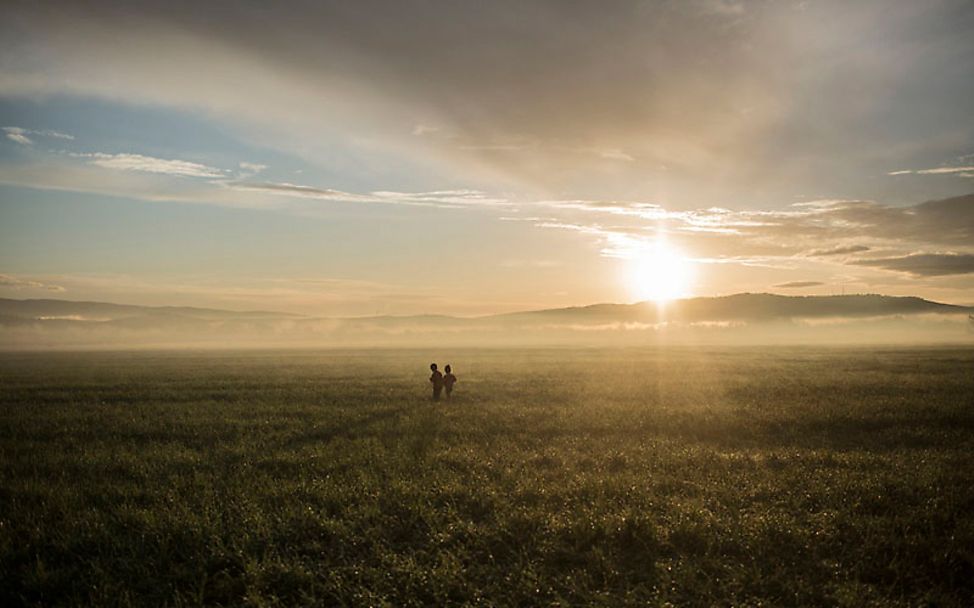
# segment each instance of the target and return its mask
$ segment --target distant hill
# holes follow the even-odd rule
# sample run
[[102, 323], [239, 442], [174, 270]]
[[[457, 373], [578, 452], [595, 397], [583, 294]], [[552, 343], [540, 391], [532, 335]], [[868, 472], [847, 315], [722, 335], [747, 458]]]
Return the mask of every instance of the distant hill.
[[[623, 304], [602, 303], [585, 306], [537, 310], [476, 317], [455, 317], [447, 315], [434, 315], [355, 317], [328, 319], [337, 322], [360, 323], [388, 326], [405, 323], [480, 323], [497, 321], [505, 323], [562, 322], [636, 322], [653, 323], [663, 321], [752, 321], [831, 317], [865, 317], [918, 314], [956, 314], [974, 312], [974, 308], [934, 302], [920, 298], [877, 295], [809, 296], [788, 296], [764, 293], [742, 293], [728, 296], [692, 298], [672, 301], [661, 306], [654, 302]], [[236, 311], [190, 307], [127, 305], [101, 302], [36, 299], [21, 300], [0, 298], [0, 319], [24, 321], [133, 322], [141, 321], [190, 320], [221, 321], [324, 320], [288, 313], [269, 311]]]
[[32, 320], [67, 320], [100, 322], [139, 318], [156, 318], [177, 317], [209, 320], [228, 319], [264, 319], [293, 318], [297, 316], [288, 313], [261, 311], [247, 311], [243, 312], [193, 307], [151, 306], [130, 305], [85, 301], [74, 301], [51, 299], [35, 299], [21, 300], [0, 298], [0, 317], [9, 319]]
[[788, 296], [764, 293], [743, 293], [726, 296], [675, 300], [661, 307], [654, 302], [643, 302], [631, 304], [598, 304], [580, 307], [541, 310], [500, 315], [496, 318], [517, 320], [544, 319], [576, 322], [587, 321], [610, 322], [642, 322], [653, 323], [663, 321], [701, 322], [706, 321], [761, 321], [839, 317], [867, 317], [918, 314], [957, 314], [974, 311], [974, 308], [940, 303], [916, 297], [902, 297], [878, 295], [804, 296]]
[[969, 341], [974, 338], [967, 319], [974, 308], [940, 303], [917, 298], [874, 295], [823, 296], [789, 296], [747, 293], [721, 297], [684, 299], [666, 303], [604, 304], [473, 317], [434, 315], [321, 318], [269, 311], [233, 311], [192, 307], [144, 306], [58, 300], [24, 300], [0, 299], [0, 350], [72, 347], [141, 347], [187, 345], [238, 346], [304, 345], [309, 346], [585, 344], [589, 343], [642, 344], [649, 340], [752, 343], [872, 342], [901, 341]]

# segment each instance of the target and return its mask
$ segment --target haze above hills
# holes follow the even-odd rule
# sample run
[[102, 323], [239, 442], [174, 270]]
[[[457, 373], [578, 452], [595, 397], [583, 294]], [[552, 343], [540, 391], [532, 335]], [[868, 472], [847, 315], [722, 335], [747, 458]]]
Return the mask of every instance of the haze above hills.
[[974, 307], [951, 305], [918, 298], [876, 295], [796, 296], [745, 293], [727, 296], [677, 300], [667, 303], [601, 304], [473, 317], [439, 315], [320, 318], [270, 311], [235, 311], [187, 307], [158, 307], [60, 300], [28, 300], [0, 299], [0, 349], [173, 347], [183, 345], [220, 347], [251, 346], [408, 346], [447, 345], [451, 346], [616, 343], [627, 345], [664, 342], [687, 343], [830, 343], [970, 342], [974, 338], [969, 317]]

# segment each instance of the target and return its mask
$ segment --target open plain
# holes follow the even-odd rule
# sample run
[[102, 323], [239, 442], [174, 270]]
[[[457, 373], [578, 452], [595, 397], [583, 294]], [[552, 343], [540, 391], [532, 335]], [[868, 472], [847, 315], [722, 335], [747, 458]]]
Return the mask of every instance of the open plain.
[[[5, 605], [634, 605], [716, 605], [963, 606], [974, 594], [974, 353], [971, 349], [658, 348], [635, 349], [301, 351], [37, 353], [0, 354], [0, 601]], [[431, 360], [453, 365], [460, 380], [453, 402], [430, 402], [426, 368]]]

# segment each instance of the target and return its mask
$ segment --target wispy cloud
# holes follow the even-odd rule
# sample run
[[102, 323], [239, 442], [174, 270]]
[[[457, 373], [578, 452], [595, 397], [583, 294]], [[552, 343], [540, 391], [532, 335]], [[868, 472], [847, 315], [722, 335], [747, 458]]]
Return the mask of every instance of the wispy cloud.
[[974, 166], [951, 166], [947, 167], [941, 167], [917, 170], [901, 170], [890, 172], [886, 174], [891, 176], [912, 174], [921, 175], [938, 175], [959, 174], [963, 177], [974, 177]]
[[861, 245], [852, 245], [850, 246], [840, 246], [827, 249], [820, 249], [812, 250], [807, 253], [808, 256], [819, 257], [823, 257], [845, 255], [858, 253], [868, 251], [872, 248]]
[[[751, 211], [714, 208], [686, 211], [669, 211], [655, 204], [612, 201], [547, 201], [542, 204], [557, 209], [596, 212], [651, 221], [642, 225], [673, 234], [690, 234], [701, 228], [713, 229], [713, 238], [721, 237], [726, 241], [758, 243], [777, 243], [796, 253], [805, 251], [814, 256], [835, 256], [866, 251], [871, 247], [865, 244], [845, 245], [850, 240], [949, 245], [953, 247], [970, 248], [974, 242], [974, 194], [907, 206], [894, 206], [872, 201], [819, 201], [797, 204], [781, 209]], [[836, 245], [809, 249], [807, 245], [832, 244]]]
[[[802, 203], [779, 209], [749, 211], [714, 208], [684, 211], [670, 211], [653, 203], [617, 201], [546, 201], [541, 203], [554, 217], [536, 221], [539, 227], [569, 230], [594, 237], [602, 244], [602, 256], [625, 258], [634, 245], [666, 236], [700, 263], [777, 268], [797, 268], [804, 264], [855, 264], [892, 272], [909, 272], [915, 277], [966, 273], [966, 256], [974, 254], [974, 194], [907, 206], [894, 206], [872, 201], [831, 200]], [[935, 249], [949, 247], [952, 253], [935, 257], [908, 256], [908, 252]], [[871, 251], [883, 251], [888, 256], [859, 263], [859, 255]]]
[[230, 181], [222, 183], [227, 187], [235, 190], [338, 202], [399, 204], [417, 206], [450, 207], [479, 206], [506, 206], [511, 204], [504, 198], [490, 196], [480, 191], [463, 189], [420, 192], [377, 191], [366, 193], [353, 193], [340, 190], [283, 182], [256, 182]]
[[251, 177], [266, 170], [268, 166], [264, 164], [241, 161], [239, 164], [239, 177], [244, 178]]
[[974, 166], [966, 166], [962, 167], [944, 167], [917, 171], [918, 174], [925, 175], [954, 174], [959, 174], [963, 177], [974, 177]]
[[[288, 205], [287, 198], [347, 203], [380, 204], [450, 208], [490, 207], [512, 209], [515, 203], [506, 198], [473, 189], [451, 189], [411, 192], [386, 190], [361, 193], [297, 183], [251, 180], [244, 176], [233, 179], [228, 171], [199, 163], [182, 160], [161, 159], [138, 154], [67, 153], [50, 155], [44, 162], [0, 163], [0, 183], [39, 189], [87, 192], [145, 200], [211, 204], [226, 206], [310, 212], [308, 207]], [[242, 162], [240, 166], [252, 171], [263, 166], [255, 163]], [[77, 159], [83, 162], [66, 162], [67, 159]], [[185, 180], [186, 176], [203, 179]]]
[[619, 149], [605, 149], [598, 152], [599, 156], [604, 159], [631, 162], [637, 160], [632, 156]]
[[23, 145], [30, 145], [34, 142], [24, 134], [23, 130], [13, 127], [5, 127], [6, 137], [10, 140]]
[[87, 158], [90, 164], [105, 168], [126, 171], [134, 171], [188, 177], [213, 178], [225, 177], [225, 172], [220, 169], [194, 162], [175, 159], [164, 159], [137, 154], [78, 153], [73, 156]]
[[329, 188], [322, 188], [285, 182], [261, 182], [230, 181], [222, 183], [228, 188], [239, 191], [264, 193], [274, 195], [343, 202], [372, 202], [373, 198], [365, 195], [351, 193]]
[[464, 189], [444, 190], [412, 193], [406, 192], [382, 191], [371, 192], [372, 196], [377, 197], [377, 202], [401, 202], [413, 204], [422, 204], [427, 203], [439, 206], [480, 206], [509, 207], [512, 203], [503, 197], [489, 195], [478, 190]]
[[413, 128], [412, 133], [415, 136], [423, 136], [428, 134], [432, 134], [440, 131], [441, 129], [438, 127], [420, 123]]
[[65, 288], [59, 285], [44, 282], [5, 274], [0, 274], [0, 288], [10, 288], [19, 290], [24, 289], [38, 289], [56, 292], [64, 292]]
[[759, 226], [765, 223], [762, 212], [751, 214], [744, 212], [737, 212], [718, 207], [684, 211], [671, 211], [658, 204], [640, 201], [598, 200], [550, 200], [538, 204], [564, 210], [576, 210], [632, 217], [653, 222], [667, 222], [671, 230], [691, 232], [708, 232], [734, 234], [742, 227]]
[[[963, 260], [947, 259], [945, 263], [924, 268], [922, 257], [902, 261], [912, 252], [949, 251], [953, 255], [974, 255], [974, 194], [908, 206], [891, 205], [873, 201], [839, 200], [812, 201], [773, 209], [737, 210], [714, 206], [700, 209], [673, 210], [651, 201], [510, 198], [471, 188], [418, 191], [379, 190], [356, 192], [307, 184], [233, 177], [233, 172], [190, 161], [157, 158], [138, 154], [58, 153], [43, 162], [0, 163], [0, 182], [31, 187], [92, 192], [157, 201], [187, 202], [279, 210], [306, 215], [317, 215], [319, 206], [288, 199], [357, 204], [379, 204], [461, 209], [498, 209], [497, 217], [529, 223], [541, 228], [576, 232], [597, 243], [602, 257], [630, 259], [663, 237], [695, 263], [798, 269], [803, 264], [853, 264], [876, 269], [864, 275], [877, 276], [884, 270], [891, 281], [900, 272], [911, 272], [915, 277], [962, 274]], [[261, 164], [244, 161], [237, 165], [247, 171], [264, 170]], [[864, 252], [872, 252], [872, 259], [859, 264]]]
[[894, 271], [903, 272], [916, 276], [942, 276], [974, 273], [974, 254], [948, 253], [917, 253], [904, 256], [861, 260], [850, 262], [852, 264], [876, 267]]
[[821, 286], [825, 283], [818, 281], [791, 281], [773, 285], [772, 287], [777, 288], [795, 289]]
[[35, 142], [28, 136], [36, 136], [60, 139], [69, 140], [74, 140], [73, 136], [62, 132], [51, 130], [34, 130], [14, 126], [2, 127], [7, 139], [23, 145], [31, 145]]

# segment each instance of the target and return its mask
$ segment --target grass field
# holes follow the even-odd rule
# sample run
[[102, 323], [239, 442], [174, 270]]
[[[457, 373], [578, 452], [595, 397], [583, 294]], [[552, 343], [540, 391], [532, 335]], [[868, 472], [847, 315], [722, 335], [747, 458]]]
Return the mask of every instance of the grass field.
[[974, 593], [974, 351], [957, 349], [899, 350], [665, 349], [458, 351], [434, 359], [453, 364], [460, 379], [455, 402], [432, 404], [427, 395], [428, 351], [0, 354], [0, 604], [13, 605], [448, 605], [678, 605], [969, 606]]

